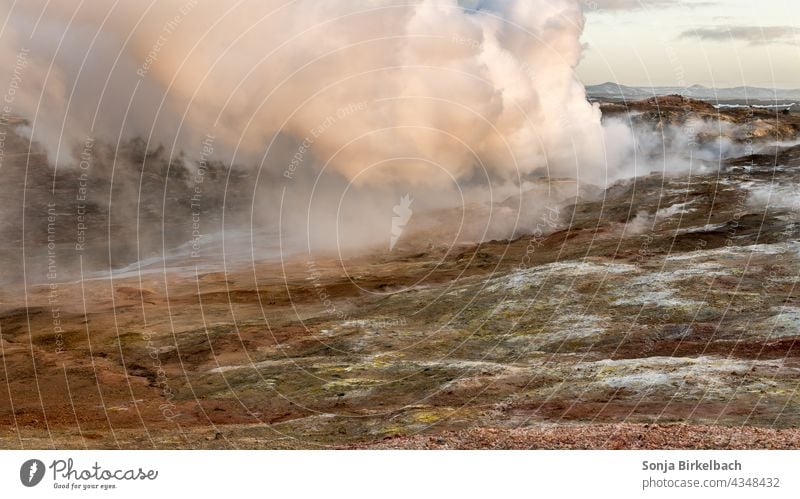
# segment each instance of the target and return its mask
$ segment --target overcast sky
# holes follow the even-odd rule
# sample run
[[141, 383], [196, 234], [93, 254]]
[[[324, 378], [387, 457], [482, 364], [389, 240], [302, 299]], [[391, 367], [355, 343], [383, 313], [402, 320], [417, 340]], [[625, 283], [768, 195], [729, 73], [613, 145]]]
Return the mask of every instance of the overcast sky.
[[586, 25], [583, 40], [586, 48], [577, 73], [586, 85], [612, 81], [633, 85], [685, 85], [700, 84], [720, 87], [744, 85], [786, 88], [800, 88], [800, 0], [582, 0], [585, 5]]

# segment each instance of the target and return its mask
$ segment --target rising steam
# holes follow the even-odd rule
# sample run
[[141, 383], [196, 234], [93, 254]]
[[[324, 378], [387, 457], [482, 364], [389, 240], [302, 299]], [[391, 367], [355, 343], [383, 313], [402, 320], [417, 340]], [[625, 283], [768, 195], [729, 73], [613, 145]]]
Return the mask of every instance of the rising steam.
[[112, 142], [137, 137], [197, 159], [204, 137], [215, 137], [215, 154], [225, 162], [260, 165], [291, 178], [305, 165], [291, 164], [292, 155], [276, 148], [277, 135], [290, 135], [330, 169], [358, 184], [394, 182], [433, 184], [485, 175], [509, 181], [531, 172], [562, 176], [603, 176], [597, 171], [603, 157], [600, 112], [586, 101], [584, 90], [572, 72], [580, 57], [583, 18], [578, 2], [570, 0], [483, 0], [479, 1], [423, 0], [413, 3], [389, 0], [319, 2], [314, 0], [215, 2], [199, 0], [164, 0], [157, 2], [60, 1], [3, 2], [4, 29], [0, 42], [3, 59], [10, 62], [23, 50], [29, 61], [13, 105], [14, 112], [30, 119], [33, 138], [43, 144], [55, 164], [75, 163], [75, 147], [89, 136]]

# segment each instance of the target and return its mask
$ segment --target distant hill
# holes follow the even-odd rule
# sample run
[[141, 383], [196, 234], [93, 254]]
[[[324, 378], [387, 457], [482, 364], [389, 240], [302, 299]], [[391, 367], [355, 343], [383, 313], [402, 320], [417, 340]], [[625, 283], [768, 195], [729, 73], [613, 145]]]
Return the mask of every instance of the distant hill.
[[696, 99], [715, 102], [722, 102], [739, 101], [743, 102], [786, 101], [800, 101], [800, 89], [776, 89], [744, 86], [728, 88], [711, 88], [700, 85], [695, 85], [688, 87], [670, 87], [666, 86], [654, 87], [633, 87], [610, 82], [601, 84], [585, 86], [589, 97], [598, 99], [621, 100], [638, 100], [656, 96], [677, 94]]

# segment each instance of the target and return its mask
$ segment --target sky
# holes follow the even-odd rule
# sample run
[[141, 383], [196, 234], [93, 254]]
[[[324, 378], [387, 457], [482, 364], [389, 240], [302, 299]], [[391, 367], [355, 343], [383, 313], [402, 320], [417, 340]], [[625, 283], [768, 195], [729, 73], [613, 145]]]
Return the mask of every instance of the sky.
[[800, 0], [582, 0], [587, 23], [582, 38], [585, 47], [582, 60], [577, 69], [578, 76], [587, 85], [609, 81], [638, 86], [663, 85], [686, 86], [696, 84], [720, 87], [744, 85], [783, 88], [800, 88]]

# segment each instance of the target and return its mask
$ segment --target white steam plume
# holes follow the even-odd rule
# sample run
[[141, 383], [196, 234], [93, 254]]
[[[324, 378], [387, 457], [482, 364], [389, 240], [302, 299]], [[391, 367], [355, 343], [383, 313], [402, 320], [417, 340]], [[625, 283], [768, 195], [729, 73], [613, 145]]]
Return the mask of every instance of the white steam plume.
[[214, 154], [225, 162], [259, 165], [288, 179], [307, 165], [289, 165], [295, 151], [268, 149], [273, 137], [291, 136], [330, 169], [358, 185], [395, 182], [434, 185], [490, 176], [493, 181], [517, 181], [518, 176], [533, 173], [601, 181], [605, 178], [603, 136], [599, 109], [588, 103], [573, 70], [580, 57], [583, 17], [577, 0], [422, 0], [415, 2], [388, 0], [328, 1], [243, 0], [239, 1], [181, 0], [136, 1], [79, 0], [3, 2], [0, 12], [5, 24], [0, 39], [0, 56], [4, 61], [0, 84], [11, 81], [16, 56], [23, 51], [28, 60], [8, 110], [31, 120], [33, 138], [43, 144], [55, 164], [75, 164], [75, 148], [89, 136], [108, 141], [137, 137], [197, 159], [205, 136], [214, 136]]

